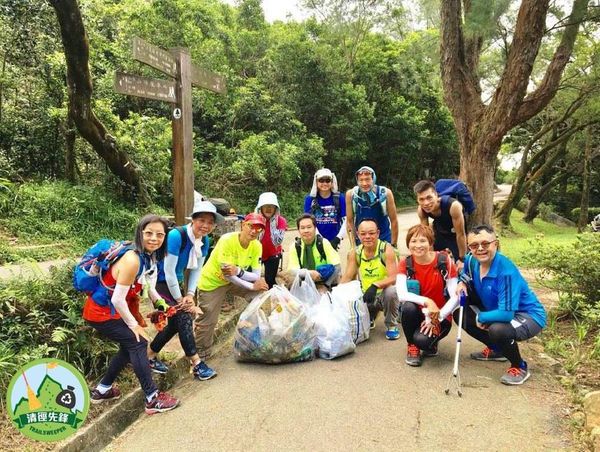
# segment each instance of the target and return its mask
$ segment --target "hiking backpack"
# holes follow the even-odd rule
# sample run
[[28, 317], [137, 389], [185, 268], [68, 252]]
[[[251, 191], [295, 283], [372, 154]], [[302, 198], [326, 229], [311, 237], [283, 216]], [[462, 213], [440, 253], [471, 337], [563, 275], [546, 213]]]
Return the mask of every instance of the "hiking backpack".
[[[323, 237], [317, 233], [316, 238], [316, 246], [320, 256], [321, 260], [327, 262], [326, 255], [323, 244]], [[296, 237], [295, 242], [295, 246], [299, 264], [302, 269], [302, 262], [301, 258], [302, 248], [302, 241], [300, 237]]]
[[[78, 264], [75, 265], [73, 275], [73, 286], [77, 291], [86, 293], [100, 306], [111, 306], [111, 314], [114, 314], [114, 308], [110, 302], [111, 294], [115, 286], [108, 286], [104, 283], [103, 279], [106, 273], [114, 263], [118, 261], [126, 252], [135, 249], [131, 241], [117, 241], [106, 239], [102, 239], [88, 249]], [[140, 263], [138, 273], [135, 280], [140, 276], [144, 269], [144, 262], [139, 254]]]
[[[387, 242], [380, 240], [379, 242], [378, 252], [378, 256], [381, 262], [384, 266], [385, 267], [386, 265], [385, 254]], [[355, 252], [356, 253], [357, 265], [360, 266], [360, 263], [362, 259], [362, 254], [364, 247], [364, 245], [360, 244], [357, 248]]]
[[463, 211], [466, 215], [470, 215], [476, 210], [476, 205], [468, 188], [464, 182], [456, 179], [440, 179], [435, 182], [435, 189], [439, 196], [443, 196], [446, 195], [458, 200], [463, 205]]
[[[383, 216], [387, 216], [387, 192], [386, 187], [382, 186], [376, 186], [377, 199], [376, 203], [378, 203], [381, 205]], [[353, 212], [356, 220], [357, 215], [356, 213], [359, 206], [358, 203], [358, 192], [360, 189], [358, 186], [353, 188], [352, 195], [352, 200]]]
[[[448, 261], [449, 257], [447, 253], [443, 251], [437, 252], [436, 261], [437, 259], [436, 266], [437, 269], [440, 273], [444, 281], [444, 291], [447, 291], [446, 287], [447, 281], [449, 275], [448, 268]], [[406, 256], [406, 265], [407, 279], [414, 279], [415, 272], [413, 260], [412, 255]]]

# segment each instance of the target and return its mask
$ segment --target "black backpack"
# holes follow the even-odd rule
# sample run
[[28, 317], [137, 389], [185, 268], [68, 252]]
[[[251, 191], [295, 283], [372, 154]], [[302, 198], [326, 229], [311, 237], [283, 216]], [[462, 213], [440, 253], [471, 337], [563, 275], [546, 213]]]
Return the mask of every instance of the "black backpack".
[[[316, 246], [322, 261], [326, 261], [326, 256], [325, 251], [323, 245], [323, 239], [321, 235], [317, 234], [316, 237]], [[295, 242], [295, 246], [299, 264], [300, 264], [300, 268], [303, 268], [302, 265], [301, 255], [302, 251], [302, 240], [300, 237], [296, 237]]]
[[[446, 291], [446, 285], [448, 277], [448, 261], [449, 257], [447, 253], [443, 251], [439, 251], [436, 258], [437, 260], [436, 267], [442, 276], [444, 283], [444, 291]], [[415, 272], [413, 260], [412, 255], [406, 256], [406, 263], [407, 279], [414, 279]]]

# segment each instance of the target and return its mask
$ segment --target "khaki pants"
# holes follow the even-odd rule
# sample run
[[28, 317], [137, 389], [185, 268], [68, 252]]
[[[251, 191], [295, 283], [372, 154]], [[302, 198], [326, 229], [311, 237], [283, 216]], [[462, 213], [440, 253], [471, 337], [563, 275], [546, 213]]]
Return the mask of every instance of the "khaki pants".
[[385, 316], [384, 323], [387, 328], [396, 327], [398, 326], [399, 307], [400, 303], [398, 299], [396, 289], [394, 285], [392, 285], [383, 290], [377, 297], [374, 304], [369, 306], [369, 313], [372, 321], [375, 319], [379, 311], [383, 310]]
[[230, 283], [210, 291], [198, 290], [198, 294], [199, 306], [203, 312], [198, 319], [199, 331], [197, 336], [198, 352], [201, 359], [206, 360], [210, 355], [212, 346], [214, 339], [214, 329], [217, 323], [221, 309], [222, 303], [228, 293], [232, 295], [244, 298], [249, 302], [260, 292], [246, 289]]

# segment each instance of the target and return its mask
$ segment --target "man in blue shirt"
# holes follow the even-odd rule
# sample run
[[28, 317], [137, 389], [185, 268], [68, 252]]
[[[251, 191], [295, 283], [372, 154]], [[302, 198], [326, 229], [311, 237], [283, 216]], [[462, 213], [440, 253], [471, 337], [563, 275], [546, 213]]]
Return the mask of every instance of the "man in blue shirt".
[[[522, 359], [517, 342], [526, 340], [538, 334], [546, 324], [546, 313], [543, 307], [515, 265], [498, 251], [498, 239], [492, 227], [487, 225], [480, 225], [471, 229], [467, 237], [468, 248], [472, 253], [465, 258], [464, 267], [459, 277], [460, 281], [456, 292], [468, 294], [468, 308], [466, 309], [462, 327], [473, 337], [487, 346], [482, 352], [470, 354], [472, 359], [487, 361], [510, 361], [511, 366], [501, 378], [501, 382], [508, 385], [520, 385], [530, 377], [526, 362]], [[455, 320], [458, 324], [458, 316], [455, 312]]]
[[304, 212], [311, 214], [315, 217], [316, 221], [317, 230], [320, 235], [328, 240], [337, 252], [341, 240], [345, 237], [346, 233], [345, 223], [346, 219], [346, 205], [344, 195], [339, 192], [337, 180], [335, 175], [329, 168], [321, 168], [314, 174], [311, 192], [305, 197], [304, 208]]

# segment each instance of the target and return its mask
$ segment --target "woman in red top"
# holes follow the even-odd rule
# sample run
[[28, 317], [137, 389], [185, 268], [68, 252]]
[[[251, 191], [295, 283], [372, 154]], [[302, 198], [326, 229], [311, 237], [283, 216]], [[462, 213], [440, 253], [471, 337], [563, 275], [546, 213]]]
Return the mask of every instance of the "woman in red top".
[[270, 290], [276, 283], [276, 277], [282, 255], [282, 244], [285, 232], [287, 229], [287, 222], [285, 218], [280, 215], [280, 209], [276, 194], [271, 192], [265, 192], [260, 195], [255, 211], [263, 216], [266, 221], [266, 226], [264, 231], [259, 238], [262, 245], [262, 256], [261, 260], [265, 268], [265, 278]]
[[[431, 227], [419, 224], [410, 228], [407, 233], [406, 243], [411, 256], [400, 261], [396, 284], [398, 299], [403, 302], [401, 320], [408, 346], [405, 363], [412, 366], [421, 366], [423, 356], [436, 356], [438, 352], [438, 342], [449, 334], [451, 327], [451, 313], [459, 304], [456, 296], [457, 278], [457, 269], [451, 258], [444, 252], [433, 251], [434, 235]], [[406, 265], [409, 259], [412, 265]]]
[[146, 397], [145, 411], [149, 414], [171, 410], [180, 402], [165, 392], [159, 392], [152, 378], [147, 353], [148, 337], [143, 327], [139, 324], [130, 311], [129, 304], [135, 303], [143, 285], [147, 283], [150, 289], [150, 298], [155, 301], [160, 298], [154, 287], [156, 272], [156, 262], [164, 257], [165, 245], [165, 238], [168, 228], [167, 221], [162, 217], [150, 214], [143, 217], [137, 226], [132, 250], [125, 252], [120, 259], [116, 261], [102, 277], [106, 287], [110, 287], [110, 304], [100, 306], [90, 295], [86, 300], [83, 310], [83, 318], [105, 337], [120, 344], [119, 350], [110, 363], [107, 371], [93, 391], [91, 397], [92, 404], [120, 397], [120, 391], [113, 383], [122, 369], [130, 362]]

